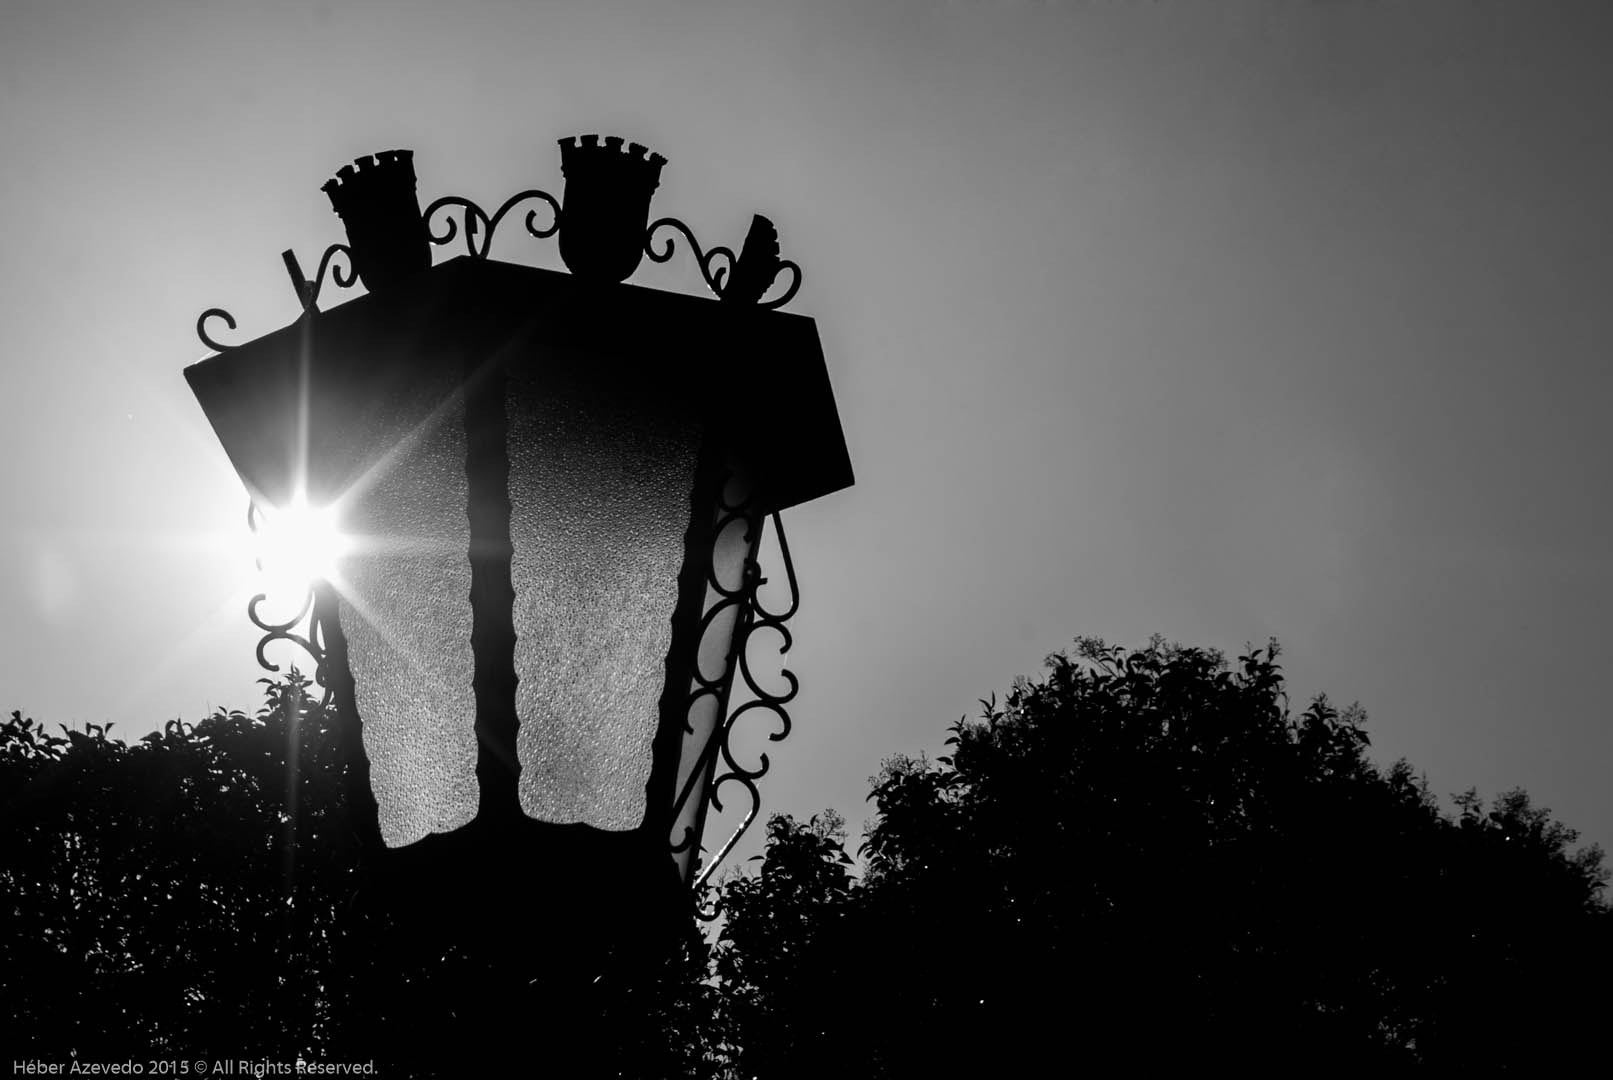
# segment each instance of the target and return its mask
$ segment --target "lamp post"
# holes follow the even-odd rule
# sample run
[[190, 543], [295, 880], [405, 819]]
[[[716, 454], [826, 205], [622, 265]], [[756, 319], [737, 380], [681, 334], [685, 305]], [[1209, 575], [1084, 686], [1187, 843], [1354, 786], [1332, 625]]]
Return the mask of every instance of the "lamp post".
[[[293, 324], [238, 346], [215, 341], [209, 325], [230, 315], [212, 308], [197, 321], [200, 339], [218, 352], [184, 373], [257, 508], [305, 504], [325, 510], [352, 541], [295, 620], [274, 623], [250, 608], [267, 644], [280, 638], [302, 643], [351, 743], [351, 800], [368, 855], [366, 888], [413, 929], [503, 955], [502, 978], [552, 972], [558, 1000], [603, 961], [653, 950], [691, 910], [689, 885], [703, 881], [739, 833], [705, 863], [699, 856], [707, 809], [735, 789], [750, 798], [740, 831], [757, 815], [759, 764], [737, 761], [729, 736], [748, 715], [773, 716], [772, 739], [787, 735], [794, 676], [780, 693], [752, 677], [745, 646], [766, 630], [786, 649], [797, 593], [779, 511], [850, 485], [851, 469], [813, 320], [776, 310], [799, 288], [800, 269], [780, 259], [772, 224], [757, 216], [740, 251], [702, 249], [682, 221], [647, 218], [664, 159], [618, 138], [562, 140], [563, 200], [536, 189], [517, 194], [492, 214], [456, 196], [420, 210], [411, 152], [389, 151], [345, 167], [323, 186], [349, 237], [325, 252], [311, 281], [285, 252], [303, 313]], [[623, 284], [642, 259], [669, 260], [681, 234], [718, 301]], [[489, 258], [495, 230], [514, 211], [534, 238], [557, 236], [566, 274]], [[769, 522], [777, 533], [791, 600], [781, 612], [758, 600], [760, 536]], [[361, 279], [369, 293], [328, 311], [318, 308], [328, 270], [339, 288]], [[464, 253], [432, 265], [431, 248], [463, 240]], [[736, 681], [755, 699], [730, 709]]]

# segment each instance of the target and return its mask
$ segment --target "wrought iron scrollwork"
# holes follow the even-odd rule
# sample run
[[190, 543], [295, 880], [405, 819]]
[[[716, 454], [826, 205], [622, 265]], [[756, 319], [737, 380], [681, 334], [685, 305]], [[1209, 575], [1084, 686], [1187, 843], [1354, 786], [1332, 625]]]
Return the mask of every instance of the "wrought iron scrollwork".
[[[723, 790], [736, 785], [748, 802], [741, 820], [696, 877], [692, 888], [699, 893], [759, 815], [762, 800], [757, 783], [772, 765], [766, 751], [759, 754], [754, 765], [741, 761], [734, 752], [733, 737], [740, 723], [771, 715], [774, 728], [766, 734], [769, 742], [783, 741], [791, 732], [792, 722], [786, 707], [799, 693], [799, 679], [787, 669], [779, 672], [786, 685], [780, 693], [764, 685], [753, 671], [748, 650], [760, 633], [769, 631], [778, 638], [780, 655], [787, 653], [793, 642], [787, 623], [799, 607], [799, 590], [785, 532], [777, 512], [769, 515], [778, 543], [790, 600], [782, 611], [769, 610], [760, 600], [759, 591], [767, 582], [756, 557], [755, 531], [763, 525], [746, 500], [736, 505], [721, 503], [714, 535], [720, 537], [727, 529], [744, 526], [747, 553], [739, 585], [731, 587], [719, 579], [714, 564], [708, 571], [707, 585], [716, 597], [698, 624], [701, 639], [720, 616], [737, 609], [729, 658], [722, 671], [712, 676], [695, 665], [688, 712], [705, 697], [716, 697], [720, 708], [717, 722], [688, 775], [675, 803], [674, 818], [681, 816], [694, 792], [706, 781], [704, 799], [711, 809], [724, 812]], [[670, 843], [673, 855], [687, 851], [697, 839], [698, 826], [685, 826], [681, 836]], [[752, 698], [730, 712], [725, 707], [736, 680]], [[716, 907], [696, 910], [706, 920], [715, 919], [718, 913]], [[695, 734], [686, 718], [685, 734]], [[695, 819], [703, 825], [703, 812]]]
[[[352, 249], [346, 245], [336, 243], [327, 248], [323, 254], [313, 279], [305, 279], [293, 252], [289, 249], [281, 253], [306, 317], [318, 312], [317, 303], [322, 290], [327, 269], [332, 270], [332, 279], [338, 288], [349, 288], [359, 279]], [[346, 263], [345, 272], [342, 265], [332, 263], [337, 255], [343, 256]]]
[[234, 317], [226, 310], [219, 308], [210, 308], [201, 313], [197, 320], [196, 329], [197, 336], [204, 346], [217, 352], [225, 352], [235, 347], [218, 342], [209, 334], [206, 324], [210, 318], [219, 318], [223, 319], [228, 328], [233, 331], [237, 329], [237, 323]]
[[[744, 621], [758, 568], [749, 554], [753, 547], [755, 523], [748, 498], [731, 504], [720, 494], [717, 518], [712, 535], [714, 548], [731, 529], [744, 527], [743, 541], [747, 555], [742, 566], [741, 581], [732, 588], [720, 578], [715, 558], [708, 564], [705, 583], [709, 595], [716, 596], [697, 624], [696, 641], [704, 641], [713, 623], [731, 612], [735, 620], [729, 650], [722, 667], [714, 674], [708, 674], [699, 663], [698, 648], [692, 676], [693, 687], [685, 704], [683, 727], [685, 736], [695, 735], [692, 718], [703, 699], [712, 698], [721, 724], [736, 665], [735, 652], [743, 643]], [[713, 730], [674, 802], [674, 821], [680, 817], [697, 787], [709, 777], [718, 750], [720, 730]], [[675, 856], [688, 850], [696, 839], [696, 826], [685, 826], [682, 837], [672, 842], [671, 851]]]
[[[306, 278], [293, 251], [289, 249], [282, 252], [282, 258], [301, 307], [301, 317], [306, 318], [318, 312], [318, 301], [326, 280], [326, 273], [330, 270], [330, 278], [338, 288], [348, 289], [359, 279], [351, 248], [338, 242], [325, 249], [312, 280]], [[209, 331], [207, 324], [210, 319], [222, 319], [230, 331], [236, 330], [238, 324], [233, 315], [222, 308], [209, 308], [199, 316], [196, 325], [197, 336], [204, 346], [222, 354], [236, 347], [216, 340]], [[345, 261], [346, 266], [333, 261], [340, 255]]]
[[[717, 296], [721, 297], [727, 276], [737, 261], [735, 253], [729, 248], [720, 246], [704, 251], [688, 226], [679, 219], [672, 217], [663, 217], [652, 223], [646, 231], [645, 252], [654, 263], [666, 263], [672, 258], [676, 247], [676, 237], [666, 236], [664, 249], [657, 252], [654, 239], [657, 231], [663, 228], [670, 228], [682, 234], [691, 249], [706, 285]], [[713, 263], [720, 258], [725, 264], [713, 267]]]
[[[514, 207], [526, 200], [537, 199], [547, 204], [551, 212], [551, 223], [545, 228], [538, 227], [538, 209], [528, 210], [524, 222], [527, 232], [535, 238], [544, 239], [554, 235], [560, 228], [560, 203], [551, 195], [539, 189], [529, 189], [510, 197], [490, 216], [471, 200], [457, 196], [444, 196], [431, 203], [424, 212], [429, 240], [433, 246], [443, 246], [452, 243], [461, 230], [452, 213], [457, 208], [461, 213], [467, 254], [484, 259], [488, 256], [497, 226]], [[432, 225], [432, 217], [443, 208], [450, 210], [443, 218], [443, 231], [439, 234]], [[482, 236], [478, 245], [478, 233]]]
[[[656, 233], [666, 228], [682, 235], [693, 253], [704, 282], [716, 297], [770, 310], [780, 308], [794, 298], [803, 281], [799, 264], [777, 258], [777, 236], [770, 222], [757, 215], [740, 254], [723, 245], [704, 250], [687, 224], [674, 217], [663, 217], [650, 224], [645, 233], [644, 251], [654, 263], [666, 264], [676, 251], [676, 235], [664, 235], [664, 246], [657, 248]], [[540, 207], [528, 209], [523, 218], [527, 234], [540, 240], [554, 236], [561, 228], [561, 202], [541, 189], [530, 189], [511, 196], [490, 215], [468, 198], [450, 195], [436, 199], [421, 215], [431, 246], [447, 246], [463, 233], [466, 253], [478, 259], [488, 258], [498, 225], [519, 205], [533, 199], [546, 205], [550, 214], [548, 225], [540, 225]], [[318, 312], [318, 301], [325, 284], [327, 271], [338, 288], [351, 288], [359, 277], [352, 247], [337, 243], [325, 249], [313, 278], [305, 277], [292, 250], [281, 253], [305, 318]], [[201, 312], [195, 328], [201, 344], [220, 354], [236, 347], [217, 340], [209, 330], [209, 320], [220, 319], [233, 332], [238, 322], [228, 310], [214, 307]], [[791, 279], [782, 293], [769, 301], [761, 298], [786, 271]], [[333, 262], [340, 255], [345, 263]]]
[[[662, 264], [671, 260], [676, 248], [676, 236], [666, 235], [664, 248], [657, 250], [655, 236], [658, 230], [665, 228], [682, 234], [689, 246], [705, 283], [714, 295], [723, 299], [731, 282], [731, 277], [741, 259], [729, 247], [717, 246], [704, 251], [688, 225], [675, 217], [663, 217], [652, 223], [645, 233], [645, 252], [654, 263]], [[788, 260], [778, 260], [776, 272], [789, 271], [792, 280], [786, 290], [775, 299], [757, 302], [756, 306], [763, 309], [776, 309], [788, 303], [797, 293], [802, 282], [802, 273], [798, 264]]]
[[[310, 584], [296, 612], [287, 620], [269, 620], [260, 613], [260, 607], [269, 600], [266, 592], [258, 592], [248, 601], [247, 612], [249, 620], [265, 634], [256, 645], [256, 658], [261, 667], [272, 673], [280, 673], [281, 667], [267, 658], [266, 648], [275, 641], [288, 641], [302, 648], [314, 661], [313, 679], [324, 691], [322, 706], [329, 706], [332, 696], [331, 681], [328, 676], [323, 607], [317, 603], [315, 586]], [[259, 511], [254, 501], [249, 503], [247, 518], [249, 526], [255, 535], [259, 529]], [[306, 618], [308, 622], [305, 633], [299, 627]], [[262, 562], [260, 558], [256, 564], [262, 570]]]
[[724, 809], [720, 793], [727, 784], [738, 784], [749, 797], [749, 806], [743, 819], [697, 878], [696, 887], [702, 886], [758, 816], [761, 797], [755, 783], [771, 768], [767, 753], [760, 753], [755, 768], [749, 768], [735, 759], [730, 738], [738, 723], [754, 712], [773, 717], [777, 725], [768, 734], [768, 741], [778, 742], [788, 737], [793, 724], [785, 706], [799, 694], [799, 679], [785, 668], [779, 674], [788, 686], [781, 694], [764, 687], [751, 670], [748, 647], [760, 631], [771, 631], [779, 637], [778, 655], [787, 654], [794, 640], [786, 623], [798, 609], [799, 595], [793, 564], [779, 514], [769, 515], [778, 541], [790, 597], [786, 610], [777, 613], [769, 611], [760, 601], [759, 588], [767, 582], [753, 559], [747, 574], [747, 610], [743, 621], [743, 636], [737, 648], [738, 672], [753, 699], [732, 712], [723, 722], [720, 741], [721, 767], [727, 770], [716, 776], [708, 793], [712, 807], [720, 812]]

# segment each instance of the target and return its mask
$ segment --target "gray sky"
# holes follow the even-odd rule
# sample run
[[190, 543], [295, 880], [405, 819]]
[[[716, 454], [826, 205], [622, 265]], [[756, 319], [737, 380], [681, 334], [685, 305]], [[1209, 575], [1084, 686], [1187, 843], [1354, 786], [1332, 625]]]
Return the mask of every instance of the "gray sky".
[[[241, 319], [240, 341], [286, 324], [297, 310], [278, 253], [293, 246], [307, 267], [342, 231], [318, 185], [355, 154], [413, 146], [424, 201], [451, 192], [491, 205], [527, 186], [561, 189], [556, 138], [589, 130], [636, 137], [669, 157], [654, 211], [687, 219], [706, 243], [738, 244], [752, 211], [770, 215], [807, 281], [790, 309], [818, 318], [859, 485], [787, 515], [804, 594], [790, 665], [805, 685], [764, 793], [771, 808], [865, 818], [866, 779], [888, 753], [939, 749], [946, 725], [1081, 633], [1136, 645], [1150, 633], [1229, 650], [1278, 636], [1297, 703], [1318, 690], [1366, 705], [1377, 758], [1409, 757], [1441, 792], [1522, 785], [1590, 839], [1613, 844], [1613, 744], [1603, 631], [1613, 599], [1608, 500], [1613, 190], [1613, 10], [1598, 2], [975, 3], [85, 3], [8, 0], [0, 8], [0, 215], [0, 456], [0, 704], [51, 722], [116, 721], [126, 738], [214, 705], [257, 706], [242, 490], [179, 373], [203, 353], [192, 332], [197, 313], [217, 304]], [[494, 256], [555, 266], [552, 242], [504, 238]], [[689, 273], [644, 264], [637, 282], [687, 290]]]

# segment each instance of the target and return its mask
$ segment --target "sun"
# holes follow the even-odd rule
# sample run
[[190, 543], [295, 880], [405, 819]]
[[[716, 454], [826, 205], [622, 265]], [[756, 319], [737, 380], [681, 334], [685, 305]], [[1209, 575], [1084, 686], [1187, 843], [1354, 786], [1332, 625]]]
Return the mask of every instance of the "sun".
[[341, 530], [337, 506], [317, 507], [310, 505], [303, 493], [299, 493], [284, 507], [258, 505], [255, 554], [260, 568], [277, 593], [283, 591], [288, 595], [301, 595], [317, 583], [335, 581], [339, 559], [353, 549], [353, 540]]

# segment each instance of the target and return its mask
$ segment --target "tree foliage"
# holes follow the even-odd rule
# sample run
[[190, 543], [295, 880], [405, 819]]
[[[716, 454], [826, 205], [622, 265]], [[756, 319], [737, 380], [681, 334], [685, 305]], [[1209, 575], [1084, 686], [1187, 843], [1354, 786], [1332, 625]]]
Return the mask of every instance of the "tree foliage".
[[90, 1059], [148, 1048], [153, 1055], [208, 1050], [291, 1060], [325, 1038], [334, 1001], [315, 973], [329, 966], [333, 923], [352, 864], [353, 838], [343, 825], [339, 782], [344, 763], [332, 756], [328, 716], [308, 703], [304, 679], [269, 684], [265, 705], [255, 716], [221, 710], [195, 726], [174, 721], [130, 747], [96, 724], [58, 737], [15, 712], [0, 729], [0, 803], [6, 810], [0, 837], [0, 900], [9, 916], [0, 945], [0, 999], [16, 1050], [72, 1050]]
[[[351, 774], [335, 714], [307, 696], [308, 681], [293, 671], [285, 681], [265, 680], [265, 705], [254, 715], [221, 710], [194, 726], [177, 721], [130, 746], [98, 727], [55, 735], [15, 712], [0, 730], [0, 1028], [13, 1055], [90, 1061], [149, 1059], [381, 1060], [388, 1076], [456, 1075], [478, 1048], [455, 1044], [449, 1010], [503, 1016], [523, 1009], [490, 974], [508, 974], [504, 957], [443, 950], [376, 895], [379, 887], [360, 872], [363, 843], [346, 799]], [[570, 1010], [594, 1023], [569, 1026], [559, 1043], [537, 1015], [509, 1027], [511, 1056], [553, 1064], [582, 1055], [605, 1076], [706, 1077], [715, 1046], [707, 943], [691, 928], [688, 940], [631, 979], [602, 978], [585, 986]], [[478, 897], [465, 895], [465, 911], [439, 911], [446, 935], [477, 917]], [[561, 941], [576, 929], [550, 921], [523, 931]], [[551, 990], [522, 984], [533, 999]], [[409, 1044], [412, 1057], [396, 1059], [399, 1044]], [[533, 888], [555, 889], [553, 880], [535, 880]]]
[[[723, 914], [714, 941], [695, 932], [634, 977], [591, 984], [567, 1015], [596, 1017], [570, 1039], [599, 1075], [656, 1077], [961, 1076], [1228, 1066], [1244, 1071], [1549, 1070], [1575, 1060], [1609, 1006], [1605, 972], [1613, 953], [1602, 856], [1518, 789], [1488, 801], [1468, 791], [1447, 811], [1405, 761], [1381, 769], [1369, 760], [1364, 713], [1319, 699], [1292, 711], [1274, 644], [1236, 659], [1156, 640], [1132, 652], [1088, 639], [951, 729], [945, 757], [892, 757], [871, 781], [873, 814], [854, 859], [839, 815], [774, 816], [755, 872], [729, 875], [712, 894]], [[472, 985], [497, 957], [471, 957], [386, 923], [384, 910], [362, 902], [361, 841], [343, 797], [352, 773], [334, 722], [297, 675], [267, 685], [257, 714], [220, 711], [195, 726], [176, 722], [130, 746], [97, 727], [55, 735], [17, 713], [0, 726], [0, 1016], [14, 1053], [105, 1059], [139, 1053], [280, 1060], [374, 1056], [362, 1018], [386, 995]], [[536, 1064], [553, 1053], [529, 1033], [511, 1040]], [[432, 998], [393, 1025], [432, 1022]], [[534, 1012], [524, 1001], [505, 1001], [505, 1016]], [[416, 1061], [386, 1075], [434, 1074]]]
[[820, 1062], [840, 1060], [840, 1075], [1025, 1075], [1045, 1061], [1131, 1070], [1213, 1065], [1262, 1070], [1453, 1068], [1538, 1070], [1557, 1057], [1570, 1061], [1608, 1004], [1609, 912], [1599, 895], [1607, 878], [1599, 849], [1570, 850], [1578, 837], [1516, 790], [1487, 804], [1469, 792], [1449, 815], [1404, 761], [1382, 770], [1368, 761], [1363, 712], [1317, 699], [1295, 715], [1290, 709], [1274, 644], [1227, 663], [1219, 654], [1155, 641], [1134, 652], [1083, 639], [1074, 654], [1050, 656], [1045, 679], [1019, 682], [1003, 704], [987, 699], [979, 719], [954, 724], [945, 758], [892, 758], [872, 782], [875, 812], [862, 847], [867, 869], [855, 884], [843, 880], [844, 853], [819, 823], [774, 819], [761, 874], [728, 885], [731, 913], [718, 963], [726, 972], [743, 1075], [815, 1075]]

